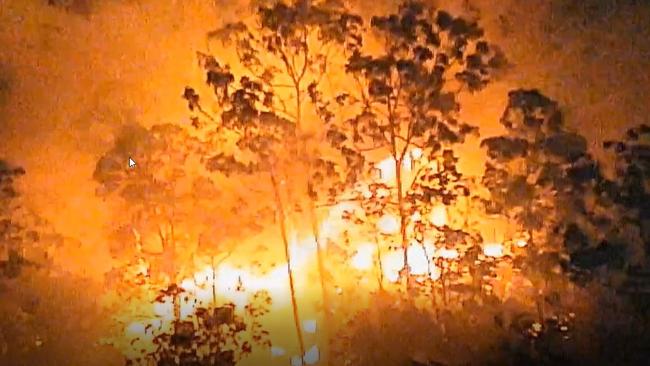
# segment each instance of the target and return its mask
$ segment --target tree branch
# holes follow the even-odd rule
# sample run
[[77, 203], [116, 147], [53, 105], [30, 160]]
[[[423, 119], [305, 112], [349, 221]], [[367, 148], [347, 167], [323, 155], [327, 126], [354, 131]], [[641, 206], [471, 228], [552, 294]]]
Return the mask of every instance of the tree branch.
[[423, 164], [416, 172], [410, 185], [409, 186], [409, 191], [412, 191], [417, 180], [418, 180], [419, 176], [422, 172], [424, 170], [428, 167], [428, 164]]
[[425, 149], [426, 147], [423, 145], [413, 142], [412, 140], [410, 141], [402, 136], [400, 135], [396, 135], [396, 138], [401, 141], [406, 143], [408, 147], [408, 145], [409, 145], [417, 147], [421, 149]]
[[307, 70], [309, 55], [308, 37], [308, 33], [306, 27], [303, 27], [303, 45], [304, 49], [303, 66], [299, 76], [298, 78], [299, 83], [305, 75]]
[[368, 147], [361, 147], [355, 146], [355, 149], [359, 152], [367, 152], [374, 151], [385, 148], [385, 146], [383, 145], [376, 145], [378, 146]]

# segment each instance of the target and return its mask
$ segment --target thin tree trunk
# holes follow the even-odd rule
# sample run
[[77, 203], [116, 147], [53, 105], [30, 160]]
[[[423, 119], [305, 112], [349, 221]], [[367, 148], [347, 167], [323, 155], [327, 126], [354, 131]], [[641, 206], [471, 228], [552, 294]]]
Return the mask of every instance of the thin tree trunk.
[[314, 201], [310, 199], [311, 222], [313, 234], [315, 238], [317, 253], [317, 258], [320, 284], [321, 288], [325, 323], [322, 328], [323, 330], [325, 341], [324, 349], [322, 355], [321, 361], [323, 365], [328, 365], [329, 361], [329, 345], [330, 341], [329, 336], [329, 325], [332, 324], [331, 319], [329, 298], [325, 279], [326, 273], [324, 261], [324, 256], [322, 244], [320, 237], [320, 231], [318, 226], [317, 213], [314, 205]]
[[[158, 225], [158, 234], [161, 241], [161, 245], [163, 250], [162, 255], [162, 260], [164, 271], [169, 277], [170, 283], [176, 283], [176, 277], [174, 261], [175, 249], [173, 244], [173, 240], [170, 240], [171, 235], [165, 235], [162, 225]], [[180, 320], [180, 312], [181, 308], [180, 299], [178, 294], [174, 294], [172, 298], [172, 302], [174, 318], [176, 320]], [[173, 232], [172, 228], [171, 232]]]
[[[544, 311], [544, 288], [538, 289], [535, 300], [538, 316], [538, 321], [541, 326], [544, 327], [544, 320], [545, 316]], [[534, 245], [534, 231], [530, 229], [528, 231], [529, 237], [529, 241], [528, 246], [533, 252], [533, 254], [536, 258], [537, 254], [536, 249]], [[543, 273], [544, 277], [547, 274]]]
[[447, 293], [446, 274], [446, 261], [445, 263], [443, 259], [441, 267], [441, 275], [440, 277], [441, 281], [442, 293], [443, 303], [446, 307], [448, 303]]
[[405, 279], [405, 288], [408, 292], [410, 281], [410, 269], [408, 261], [408, 240], [406, 227], [407, 219], [404, 209], [404, 202], [402, 182], [402, 159], [397, 159], [396, 157], [395, 162], [396, 179], [398, 202], [400, 221], [400, 228], [401, 244], [403, 252], [403, 257], [404, 267], [402, 271]]
[[[330, 304], [326, 286], [325, 275], [324, 257], [322, 245], [320, 238], [320, 231], [318, 227], [317, 214], [313, 199], [309, 199], [312, 231], [315, 238], [317, 253], [318, 270], [322, 296], [325, 323], [323, 327], [325, 340], [324, 360], [320, 359], [324, 365], [328, 365], [329, 347], [329, 331], [328, 327], [331, 323]], [[303, 138], [302, 134], [303, 130], [302, 117], [302, 99], [301, 90], [302, 74], [298, 78], [294, 72], [293, 82], [296, 95], [296, 104], [295, 108], [296, 118], [296, 130], [299, 134], [299, 140], [300, 152], [303, 158], [310, 160], [310, 157], [307, 152], [306, 142]], [[297, 327], [300, 340], [302, 357], [304, 358], [305, 351], [299, 321]], [[294, 317], [298, 320], [297, 308], [294, 304]], [[291, 269], [290, 271], [290, 281], [291, 279]]]
[[[215, 256], [213, 255], [211, 256], [212, 282], [212, 311], [209, 316], [213, 317], [217, 307], [216, 288], [216, 277], [215, 260]], [[219, 327], [216, 327], [216, 342], [213, 343], [212, 341], [208, 342], [209, 355], [216, 355], [217, 358], [219, 354], [219, 334], [220, 332]], [[216, 346], [216, 352], [213, 352], [213, 344], [217, 345]]]
[[426, 246], [422, 242], [422, 246], [424, 254], [427, 260], [427, 272], [429, 277], [427, 281], [431, 281], [431, 286], [432, 306], [435, 307], [437, 305], [435, 289], [435, 281], [433, 278], [433, 272], [431, 266], [431, 259], [429, 258], [429, 254], [427, 251]]
[[314, 237], [315, 235], [315, 240], [317, 252], [317, 258], [320, 283], [321, 289], [322, 291], [323, 303], [326, 310], [326, 314], [329, 314], [329, 307], [328, 296], [325, 277], [326, 273], [324, 261], [325, 260], [324, 256], [322, 243], [320, 237], [320, 231], [318, 227], [318, 223], [316, 209], [313, 201], [310, 201], [311, 209], [311, 224]]
[[384, 280], [383, 263], [382, 265], [381, 249], [378, 238], [375, 234], [376, 253], [377, 252], [376, 258], [377, 262], [378, 274], [378, 284], [380, 292], [384, 292], [383, 284]]
[[536, 303], [538, 315], [538, 319], [539, 323], [542, 327], [542, 329], [546, 327], [544, 325], [545, 323], [544, 318], [545, 320], [544, 301], [544, 293], [543, 289], [539, 289], [537, 294]]
[[212, 278], [212, 295], [213, 305], [215, 308], [217, 304], [216, 291], [216, 272], [214, 254], [211, 258]]
[[172, 300], [173, 308], [174, 318], [176, 321], [180, 320], [181, 311], [180, 296], [179, 294], [174, 294]]
[[274, 173], [271, 171], [271, 181], [273, 186], [276, 203], [276, 207], [278, 211], [280, 231], [283, 242], [288, 273], [294, 323], [299, 343], [301, 362], [304, 364], [305, 349], [297, 303], [293, 272], [291, 268], [291, 258], [289, 246], [289, 242], [286, 227], [286, 221], [284, 209], [279, 187]]

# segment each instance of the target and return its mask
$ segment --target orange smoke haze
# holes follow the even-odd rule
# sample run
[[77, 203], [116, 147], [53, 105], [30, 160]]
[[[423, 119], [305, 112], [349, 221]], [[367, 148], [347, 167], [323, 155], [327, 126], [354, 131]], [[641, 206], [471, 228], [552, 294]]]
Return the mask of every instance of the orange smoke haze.
[[[100, 275], [107, 264], [101, 261], [105, 250], [103, 243], [111, 207], [94, 196], [95, 185], [90, 178], [98, 157], [111, 147], [113, 138], [125, 124], [136, 123], [147, 125], [163, 122], [185, 123], [188, 113], [180, 95], [185, 85], [200, 84], [202, 76], [196, 64], [195, 52], [206, 48], [205, 33], [222, 23], [240, 16], [247, 7], [246, 2], [222, 1], [88, 0], [88, 15], [54, 8], [39, 0], [0, 0], [0, 124], [0, 156], [25, 167], [29, 174], [24, 188], [31, 203], [62, 232], [83, 244], [74, 251], [84, 253], [67, 266]], [[610, 2], [618, 6], [605, 6], [603, 1], [584, 1], [577, 5], [570, 1], [444, 1], [445, 7], [471, 15], [480, 15], [488, 37], [503, 48], [512, 63], [512, 69], [480, 95], [465, 98], [463, 116], [480, 125], [483, 136], [499, 132], [498, 118], [504, 106], [507, 91], [515, 86], [538, 87], [565, 106], [569, 121], [590, 138], [616, 135], [622, 126], [638, 122], [650, 112], [650, 105], [638, 101], [649, 94], [650, 36], [641, 26], [650, 16], [650, 8], [624, 1]], [[481, 153], [474, 140], [467, 149], [460, 165], [466, 170], [477, 170], [482, 166]], [[372, 1], [372, 8], [378, 11], [393, 5], [392, 1]], [[358, 9], [369, 9], [360, 2]]]

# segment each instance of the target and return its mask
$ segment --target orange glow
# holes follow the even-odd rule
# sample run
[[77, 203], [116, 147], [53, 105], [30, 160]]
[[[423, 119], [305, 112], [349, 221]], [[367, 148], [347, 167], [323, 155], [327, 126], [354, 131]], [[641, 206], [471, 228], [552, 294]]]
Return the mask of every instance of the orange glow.
[[[210, 306], [215, 302], [231, 302], [239, 309], [243, 309], [247, 304], [251, 295], [258, 291], [266, 290], [273, 300], [271, 307], [279, 309], [290, 305], [290, 293], [286, 263], [276, 262], [264, 272], [257, 271], [257, 264], [237, 265], [233, 262], [225, 261], [213, 266], [201, 264], [195, 272], [178, 282], [184, 293], [179, 299], [167, 297], [160, 303], [154, 303], [151, 309], [152, 318], [129, 323], [124, 327], [124, 334], [130, 339], [148, 339], [147, 329], [168, 327], [174, 319], [174, 300], [180, 311], [180, 319], [187, 319], [200, 307]], [[404, 254], [400, 249], [382, 250], [380, 258], [377, 257], [378, 244], [369, 242], [357, 233], [351, 243], [354, 253], [344, 265], [360, 271], [371, 271], [379, 259], [385, 281], [395, 283], [399, 280], [400, 272], [404, 267]], [[436, 265], [436, 258], [452, 261], [458, 260], [462, 255], [458, 249], [442, 246], [436, 248], [431, 241], [423, 243], [413, 242], [408, 246], [407, 253], [409, 273], [421, 282], [425, 277], [437, 282], [441, 276], [441, 268]], [[312, 236], [300, 237], [296, 228], [289, 235], [289, 249], [291, 260], [291, 269], [297, 273], [297, 278], [316, 268], [316, 239]], [[322, 246], [339, 239], [349, 223], [341, 218], [343, 213], [358, 210], [358, 204], [345, 202], [330, 208], [319, 225]], [[447, 206], [437, 204], [426, 216], [416, 211], [411, 217], [412, 222], [427, 220], [438, 228], [449, 224]], [[400, 232], [399, 216], [388, 213], [380, 217], [376, 224], [377, 230], [384, 235], [393, 235]], [[387, 181], [395, 178], [394, 160], [387, 158], [377, 165], [382, 172], [382, 180]], [[504, 246], [499, 243], [489, 243], [482, 246], [485, 256], [496, 258], [504, 256]], [[405, 173], [409, 172], [411, 167], [406, 165], [421, 158], [422, 152], [414, 149], [405, 159]], [[142, 259], [131, 270], [146, 276], [149, 272], [149, 264]], [[316, 320], [305, 320], [302, 325], [306, 333], [317, 333]], [[275, 357], [287, 354], [282, 344], [270, 350]], [[317, 360], [319, 348], [309, 348], [305, 356]], [[523, 248], [527, 243], [523, 240], [517, 240], [514, 244]], [[304, 283], [295, 285], [301, 287]]]
[[[191, 352], [211, 354], [208, 362], [242, 366], [469, 363], [486, 357], [498, 360], [545, 358], [575, 351], [587, 353], [589, 341], [604, 339], [599, 330], [626, 330], [614, 294], [648, 290], [639, 211], [617, 199], [633, 186], [626, 185], [626, 158], [647, 150], [641, 133], [630, 148], [615, 142], [621, 127], [650, 105], [634, 102], [650, 87], [640, 72], [648, 61], [636, 50], [650, 51], [649, 43], [625, 45], [625, 35], [610, 32], [644, 17], [634, 6], [610, 7], [557, 6], [557, 3], [386, 1], [99, 1], [90, 0], [6, 1], [0, 6], [0, 19], [9, 25], [0, 31], [0, 42], [8, 43], [0, 59], [0, 109], [7, 134], [0, 157], [0, 184], [6, 164], [25, 164], [27, 180], [7, 192], [12, 204], [0, 193], [0, 364], [32, 364], [15, 359], [53, 353], [49, 363], [84, 351], [81, 358], [103, 365], [99, 356], [139, 358], [130, 365], [181, 362]], [[596, 268], [597, 279], [581, 287], [555, 262], [568, 260], [562, 237], [550, 229], [557, 223], [589, 226], [584, 234], [597, 242], [607, 240], [626, 245], [625, 267], [639, 268], [625, 275]], [[521, 219], [546, 213], [549, 220], [532, 231]], [[621, 327], [599, 327], [611, 304]], [[573, 172], [591, 179], [582, 190], [570, 185]], [[535, 264], [537, 253], [552, 250], [559, 257]], [[593, 250], [573, 254], [572, 263], [589, 262]], [[579, 215], [562, 201], [583, 203], [589, 211]], [[93, 347], [98, 336], [116, 349]], [[565, 345], [551, 324], [572, 337]], [[591, 23], [608, 32], [602, 43]], [[624, 113], [609, 121], [605, 112], [621, 109]], [[593, 191], [605, 184], [611, 200]], [[572, 309], [577, 322], [566, 322], [563, 314]], [[27, 346], [42, 340], [44, 347], [34, 353]], [[624, 60], [647, 61], [628, 69]], [[596, 67], [603, 60], [611, 61], [602, 73]], [[530, 328], [542, 333], [538, 341], [530, 337]], [[615, 10], [622, 20], [600, 10]], [[613, 142], [614, 153], [602, 147]], [[650, 25], [637, 35], [650, 34]], [[536, 91], [547, 89], [550, 99]]]

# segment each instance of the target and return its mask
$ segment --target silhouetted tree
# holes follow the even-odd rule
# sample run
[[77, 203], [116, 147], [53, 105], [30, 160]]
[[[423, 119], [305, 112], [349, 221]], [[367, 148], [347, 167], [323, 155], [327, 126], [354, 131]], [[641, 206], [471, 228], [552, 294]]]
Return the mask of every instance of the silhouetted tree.
[[62, 243], [63, 238], [54, 232], [51, 226], [44, 220], [27, 207], [16, 185], [17, 181], [26, 173], [23, 168], [10, 166], [7, 162], [0, 160], [0, 279], [18, 277], [25, 266], [45, 266], [51, 261], [50, 254], [54, 248]]
[[[329, 94], [324, 86], [330, 74], [342, 71], [336, 69], [336, 58], [342, 59], [346, 51], [359, 46], [362, 40], [360, 32], [361, 18], [353, 14], [339, 1], [320, 1], [296, 0], [254, 4], [253, 21], [242, 21], [229, 24], [208, 34], [210, 40], [220, 40], [226, 48], [235, 52], [237, 65], [242, 67], [246, 76], [259, 83], [274, 96], [267, 107], [277, 116], [294, 124], [298, 139], [294, 141], [294, 157], [306, 174], [285, 175], [288, 180], [296, 182], [293, 196], [308, 193], [308, 209], [312, 229], [316, 241], [319, 276], [321, 283], [325, 313], [325, 323], [328, 324], [329, 307], [325, 282], [326, 272], [316, 207], [319, 203], [314, 192], [327, 190], [319, 176], [333, 173], [330, 169], [333, 160], [323, 159], [314, 139], [317, 126], [307, 118], [319, 109], [315, 104], [315, 95]], [[208, 71], [208, 80], [215, 88], [234, 81], [233, 76], [217, 76], [218, 72]], [[327, 96], [326, 103], [332, 99]]]
[[589, 155], [585, 138], [566, 127], [558, 104], [536, 90], [519, 90], [509, 92], [509, 101], [500, 123], [507, 129], [505, 135], [484, 139], [481, 145], [487, 149], [488, 160], [482, 182], [489, 190], [490, 196], [486, 203], [488, 212], [503, 214], [515, 223], [528, 234], [528, 274], [539, 289], [538, 307], [540, 323], [544, 322], [544, 303], [553, 303], [551, 294], [546, 293], [548, 288], [547, 283], [562, 273], [568, 258], [567, 246], [578, 227], [585, 227], [591, 217], [593, 193], [602, 180], [599, 166]]
[[[334, 64], [333, 60], [342, 56], [346, 51], [361, 43], [360, 27], [361, 18], [352, 14], [340, 1], [306, 1], [298, 0], [255, 4], [252, 20], [232, 23], [208, 34], [209, 40], [219, 40], [226, 48], [236, 53], [236, 64], [244, 70], [241, 74], [262, 87], [269, 97], [265, 104], [266, 111], [294, 126], [293, 138], [284, 141], [297, 164], [296, 173], [277, 172], [296, 189], [288, 189], [290, 202], [285, 203], [285, 216], [290, 218], [297, 203], [295, 198], [307, 193], [311, 226], [317, 245], [318, 267], [327, 324], [329, 310], [325, 280], [326, 272], [317, 215], [315, 190], [322, 190], [321, 182], [316, 182], [318, 174], [329, 173], [324, 167], [317, 147], [312, 143], [316, 126], [305, 118], [316, 109], [311, 96], [324, 89], [323, 85]], [[207, 83], [214, 87], [217, 98], [223, 100], [229, 96], [228, 85], [235, 82], [235, 76], [228, 71], [230, 67], [217, 62], [207, 65]], [[209, 120], [214, 119], [195, 102], [197, 111]]]
[[[581, 268], [591, 269], [607, 265], [611, 271], [618, 270], [631, 275], [624, 281], [615, 281], [615, 285], [624, 286], [623, 290], [639, 294], [648, 292], [647, 275], [650, 263], [648, 256], [650, 248], [650, 126], [643, 124], [628, 130], [622, 140], [605, 142], [603, 147], [613, 152], [615, 172], [614, 179], [603, 181], [598, 188], [598, 202], [601, 206], [601, 214], [594, 219], [608, 230], [604, 232], [604, 241], [597, 247], [580, 247], [571, 260]], [[575, 234], [592, 239], [591, 231], [580, 231]]]
[[[408, 229], [415, 204], [409, 200], [422, 198], [436, 200], [444, 197], [408, 195], [409, 186], [405, 172], [405, 162], [412, 160], [409, 154], [416, 149], [430, 162], [443, 157], [443, 152], [463, 142], [468, 135], [477, 133], [476, 128], [458, 119], [459, 105], [456, 98], [461, 91], [477, 92], [487, 85], [494, 70], [502, 66], [504, 61], [498, 49], [486, 42], [478, 24], [431, 7], [419, 1], [404, 1], [395, 14], [373, 17], [371, 27], [376, 34], [380, 47], [378, 52], [367, 52], [358, 48], [348, 60], [347, 70], [363, 87], [358, 95], [341, 94], [340, 99], [348, 99], [358, 107], [361, 113], [349, 120], [343, 128], [330, 124], [328, 134], [340, 147], [344, 146], [352, 151], [382, 151], [391, 157], [394, 168], [394, 182], [389, 182], [391, 194], [390, 207], [399, 219], [400, 244], [404, 253], [403, 279], [407, 279], [409, 271], [407, 251], [410, 242]], [[415, 181], [422, 179], [416, 175]]]
[[[205, 55], [200, 58], [208, 74], [215, 78], [233, 80], [232, 84], [215, 85], [215, 93], [221, 109], [214, 125], [205, 126], [206, 141], [221, 147], [220, 152], [206, 151], [208, 157], [204, 162], [207, 169], [213, 172], [219, 172], [227, 176], [241, 177], [254, 175], [260, 180], [270, 183], [271, 194], [285, 254], [296, 331], [300, 347], [301, 357], [304, 357], [304, 345], [295, 288], [294, 274], [291, 264], [290, 248], [287, 216], [289, 203], [284, 186], [286, 182], [284, 174], [291, 161], [291, 149], [285, 146], [295, 146], [295, 124], [273, 113], [273, 102], [274, 94], [262, 83], [244, 75], [234, 82], [235, 77], [213, 57]], [[193, 109], [191, 94], [196, 96], [196, 91], [186, 87], [185, 96]], [[217, 66], [220, 70], [219, 76], [213, 75]], [[208, 83], [212, 82], [209, 75]]]
[[[213, 365], [234, 366], [253, 351], [254, 346], [270, 347], [269, 333], [261, 327], [260, 318], [268, 313], [268, 308], [271, 304], [271, 299], [268, 293], [262, 291], [252, 295], [242, 314], [238, 314], [234, 304], [224, 304], [220, 306], [208, 307], [199, 307], [185, 320], [176, 319], [173, 323], [171, 332], [164, 332], [155, 335], [154, 342], [156, 349], [146, 355], [145, 359], [154, 361], [156, 365], [188, 365]], [[156, 301], [165, 303], [165, 298], [182, 296], [182, 289], [174, 285], [160, 291]], [[137, 365], [138, 359], [129, 361]]]
[[[126, 127], [116, 141], [114, 147], [103, 156], [97, 163], [93, 177], [99, 184], [97, 194], [101, 197], [116, 197], [124, 208], [116, 220], [124, 219], [128, 220], [116, 234], [123, 231], [125, 235], [118, 235], [113, 254], [118, 258], [124, 257], [133, 258], [133, 254], [156, 262], [160, 265], [155, 267], [168, 277], [169, 284], [175, 282], [179, 274], [176, 264], [179, 262], [177, 246], [179, 225], [188, 224], [188, 208], [192, 207], [193, 197], [192, 187], [198, 174], [192, 174], [188, 165], [192, 158], [197, 159], [199, 146], [199, 141], [191, 136], [180, 126], [168, 125], [155, 125], [149, 130], [136, 125]], [[130, 168], [127, 164], [129, 158], [136, 160], [136, 167]]]

